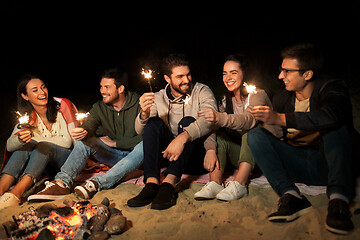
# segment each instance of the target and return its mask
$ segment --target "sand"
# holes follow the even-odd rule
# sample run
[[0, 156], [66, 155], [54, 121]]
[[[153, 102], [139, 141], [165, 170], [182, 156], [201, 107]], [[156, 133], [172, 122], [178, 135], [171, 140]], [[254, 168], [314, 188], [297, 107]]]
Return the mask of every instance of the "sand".
[[[120, 235], [112, 236], [111, 239], [134, 239], [139, 240], [154, 239], [185, 239], [189, 240], [236, 239], [325, 239], [329, 240], [334, 239], [360, 239], [360, 214], [353, 214], [352, 219], [356, 228], [351, 234], [344, 236], [336, 235], [329, 232], [324, 227], [327, 210], [327, 198], [324, 193], [317, 196], [307, 196], [313, 206], [312, 210], [295, 221], [288, 223], [271, 223], [266, 220], [267, 215], [273, 212], [277, 207], [278, 197], [268, 185], [255, 186], [249, 185], [249, 196], [242, 199], [230, 202], [224, 202], [216, 200], [198, 201], [193, 199], [194, 193], [202, 188], [203, 184], [182, 181], [177, 187], [179, 194], [176, 206], [161, 211], [153, 210], [148, 206], [137, 208], [130, 208], [126, 206], [127, 200], [139, 193], [143, 186], [131, 184], [122, 184], [113, 189], [101, 191], [95, 195], [91, 202], [96, 205], [105, 197], [109, 198], [111, 203], [114, 203], [116, 207], [122, 210], [123, 214], [130, 222], [131, 227], [125, 232]], [[45, 203], [24, 203], [22, 206], [0, 210], [0, 216], [1, 222], [11, 220], [11, 216], [27, 211], [31, 207], [35, 208]], [[356, 201], [351, 207], [351, 213], [359, 211], [360, 201]], [[76, 196], [72, 194], [67, 197], [77, 201]], [[54, 204], [61, 204], [64, 200], [57, 200]]]

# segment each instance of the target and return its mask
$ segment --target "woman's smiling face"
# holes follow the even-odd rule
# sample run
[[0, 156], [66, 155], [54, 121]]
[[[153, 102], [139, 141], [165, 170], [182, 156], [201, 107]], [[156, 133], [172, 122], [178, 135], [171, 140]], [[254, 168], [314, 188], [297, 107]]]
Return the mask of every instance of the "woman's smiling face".
[[232, 61], [226, 61], [223, 67], [223, 81], [227, 89], [232, 92], [237, 91], [239, 91], [243, 80], [243, 73], [241, 69], [240, 70], [240, 65], [238, 62]]
[[26, 88], [26, 93], [28, 94], [21, 94], [24, 99], [28, 101], [34, 106], [43, 106], [47, 104], [48, 102], [48, 90], [45, 85], [43, 81], [37, 78], [33, 79], [32, 79], [27, 83]]

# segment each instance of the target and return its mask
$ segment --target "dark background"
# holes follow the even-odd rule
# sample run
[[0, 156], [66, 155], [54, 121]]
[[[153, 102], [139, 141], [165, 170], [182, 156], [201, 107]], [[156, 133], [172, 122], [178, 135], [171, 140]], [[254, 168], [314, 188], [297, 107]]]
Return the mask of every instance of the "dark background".
[[[216, 1], [212, 4], [192, 1], [158, 5], [153, 2], [133, 2], [119, 1], [115, 4], [107, 1], [89, 3], [85, 1], [7, 1], [0, 2], [1, 50], [0, 56], [1, 88], [1, 111], [0, 152], [16, 121], [14, 113], [16, 109], [16, 82], [23, 73], [37, 73], [47, 84], [49, 89], [54, 96], [70, 98], [81, 111], [88, 111], [93, 103], [100, 99], [99, 88], [100, 75], [104, 69], [112, 67], [121, 67], [130, 74], [130, 90], [142, 93], [148, 90], [148, 85], [140, 75], [141, 68], [150, 66], [157, 71], [160, 59], [172, 52], [183, 52], [191, 58], [193, 80], [209, 84], [218, 98], [224, 89], [221, 76], [223, 59], [227, 54], [240, 52], [247, 54], [252, 60], [256, 69], [258, 84], [266, 89], [270, 95], [283, 87], [281, 82], [277, 78], [280, 62], [279, 51], [290, 44], [301, 42], [312, 42], [322, 50], [325, 56], [326, 72], [343, 77], [349, 84], [355, 115], [355, 121], [359, 130], [360, 95], [359, 58], [360, 29], [359, 6], [355, 1], [348, 6], [340, 2], [314, 6], [306, 2], [297, 2], [297, 5], [283, 5], [272, 3], [257, 3]], [[162, 89], [165, 82], [159, 73], [152, 82], [154, 90]]]

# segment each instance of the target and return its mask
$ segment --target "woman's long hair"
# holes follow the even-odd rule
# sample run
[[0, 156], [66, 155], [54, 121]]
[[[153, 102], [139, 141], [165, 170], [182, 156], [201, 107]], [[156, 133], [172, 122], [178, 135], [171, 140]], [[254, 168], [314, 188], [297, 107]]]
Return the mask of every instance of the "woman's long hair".
[[[228, 61], [233, 61], [239, 63], [239, 66], [243, 74], [243, 78], [242, 82], [240, 86], [240, 92], [241, 96], [247, 96], [248, 94], [246, 90], [245, 86], [243, 86], [243, 82], [246, 82], [248, 79], [250, 66], [248, 61], [245, 55], [241, 54], [233, 54], [226, 57], [224, 63]], [[229, 114], [233, 114], [233, 107], [232, 98], [234, 95], [234, 93], [228, 90], [227, 89], [224, 95], [225, 97], [225, 104], [226, 104], [225, 108], [225, 112]]]
[[[31, 114], [34, 109], [31, 103], [30, 102], [25, 100], [21, 95], [21, 94], [28, 95], [26, 87], [29, 81], [33, 79], [41, 79], [37, 76], [32, 74], [26, 74], [22, 76], [21, 76], [18, 82], [17, 87], [17, 103], [18, 111], [22, 113], [28, 113], [28, 115], [32, 115]], [[48, 100], [47, 107], [46, 116], [49, 122], [53, 123], [56, 122], [57, 114], [58, 109], [59, 111], [60, 106], [59, 102], [57, 102], [49, 93], [48, 95]]]

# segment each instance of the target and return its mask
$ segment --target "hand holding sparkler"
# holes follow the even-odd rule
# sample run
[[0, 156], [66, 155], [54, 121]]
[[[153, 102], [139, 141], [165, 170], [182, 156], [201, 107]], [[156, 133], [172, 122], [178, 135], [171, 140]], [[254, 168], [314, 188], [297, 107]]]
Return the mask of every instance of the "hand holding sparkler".
[[142, 70], [141, 74], [145, 76], [144, 77], [147, 81], [149, 85], [151, 93], [152, 91], [153, 93], [151, 82], [150, 80], [152, 79], [152, 75], [150, 74], [152, 74], [152, 70], [151, 69], [147, 70], [142, 69]]
[[151, 106], [154, 104], [155, 98], [155, 94], [152, 92], [148, 92], [150, 93], [145, 93], [140, 97], [139, 102], [141, 109], [141, 119], [145, 119], [149, 118], [150, 114], [150, 110]]
[[27, 113], [26, 113], [23, 115], [19, 112], [17, 110], [16, 114], [18, 115], [18, 119], [19, 123], [17, 127], [19, 129], [23, 129], [17, 133], [18, 137], [21, 142], [26, 143], [30, 142], [30, 141], [32, 137], [32, 132], [30, 129], [31, 127], [29, 123], [29, 119], [30, 119]]
[[275, 112], [271, 107], [267, 106], [263, 106], [259, 105], [261, 106], [254, 106], [251, 113], [257, 121], [260, 121], [267, 124], [273, 125], [286, 126], [286, 121], [285, 114]]
[[[83, 139], [88, 133], [85, 129], [81, 127], [77, 127], [77, 128], [72, 129], [71, 134], [74, 139], [79, 141]], [[87, 112], [85, 113], [76, 113], [76, 121], [77, 119], [80, 123], [80, 125], [82, 125], [84, 121], [89, 115], [91, 113]]]

